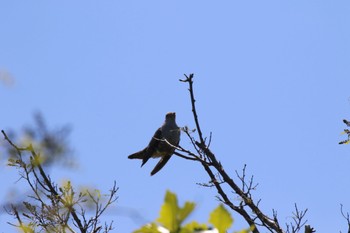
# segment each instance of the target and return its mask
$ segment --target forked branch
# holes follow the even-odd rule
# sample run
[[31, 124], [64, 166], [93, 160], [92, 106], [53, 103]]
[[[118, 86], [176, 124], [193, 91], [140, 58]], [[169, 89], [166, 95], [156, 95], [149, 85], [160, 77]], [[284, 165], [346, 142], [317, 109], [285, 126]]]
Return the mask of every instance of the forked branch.
[[[217, 159], [214, 153], [209, 149], [209, 145], [205, 142], [200, 125], [196, 108], [193, 85], [193, 80], [194, 74], [185, 75], [185, 79], [180, 79], [181, 82], [188, 83], [193, 116], [194, 119], [199, 140], [196, 140], [186, 132], [196, 152], [195, 154], [189, 150], [181, 148], [180, 150], [193, 160], [199, 161], [210, 178], [210, 183], [215, 186], [222, 202], [241, 215], [250, 226], [254, 226], [253, 233], [258, 233], [260, 232], [258, 228], [262, 226], [271, 232], [285, 233], [278, 221], [275, 211], [272, 218], [262, 212], [258, 206], [259, 200], [256, 204], [252, 198], [251, 191], [255, 189], [256, 186], [253, 182], [253, 177], [247, 182], [245, 178], [245, 167], [243, 170], [243, 175], [238, 177], [242, 184], [242, 188], [238, 186], [235, 182], [225, 170], [222, 164]], [[224, 189], [225, 188], [231, 189], [230, 192], [234, 192], [241, 200], [240, 204], [234, 204], [230, 199]], [[298, 221], [296, 222], [297, 226], [295, 229], [299, 230], [303, 224], [302, 220], [305, 215], [306, 211], [297, 211], [297, 215], [295, 216]], [[217, 173], [223, 182], [219, 182], [214, 174]]]

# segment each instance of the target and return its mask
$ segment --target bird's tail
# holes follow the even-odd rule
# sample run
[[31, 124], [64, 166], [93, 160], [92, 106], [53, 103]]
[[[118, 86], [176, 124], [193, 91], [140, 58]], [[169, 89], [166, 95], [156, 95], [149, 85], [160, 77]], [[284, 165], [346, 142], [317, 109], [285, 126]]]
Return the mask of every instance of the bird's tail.
[[130, 159], [143, 159], [145, 156], [145, 150], [143, 150], [132, 154], [127, 157]]
[[158, 171], [164, 167], [164, 166], [168, 161], [171, 157], [172, 156], [163, 156], [160, 160], [156, 165], [153, 170], [152, 169], [151, 176], [152, 176], [158, 172]]
[[148, 148], [146, 146], [146, 148], [140, 151], [135, 153], [128, 156], [129, 159], [142, 159], [142, 162], [141, 167], [148, 161], [151, 156], [150, 155]]

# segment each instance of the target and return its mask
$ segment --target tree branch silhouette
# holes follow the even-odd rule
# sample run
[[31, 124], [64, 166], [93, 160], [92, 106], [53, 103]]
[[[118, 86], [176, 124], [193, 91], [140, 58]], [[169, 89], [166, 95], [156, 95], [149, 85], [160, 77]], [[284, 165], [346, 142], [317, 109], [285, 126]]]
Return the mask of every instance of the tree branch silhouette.
[[[20, 177], [26, 181], [33, 193], [34, 194], [28, 195], [29, 201], [23, 201], [20, 210], [19, 206], [11, 205], [11, 209], [6, 211], [17, 219], [18, 225], [11, 223], [9, 224], [17, 227], [26, 233], [46, 231], [44, 232], [77, 232], [72, 228], [76, 228], [82, 233], [92, 232], [97, 233], [102, 231], [105, 232], [112, 230], [112, 224], [105, 224], [104, 229], [100, 223], [100, 217], [110, 205], [116, 201], [116, 193], [118, 189], [115, 182], [106, 201], [102, 201], [99, 193], [96, 195], [87, 190], [84, 192], [76, 192], [70, 182], [58, 188], [56, 184], [51, 179], [42, 166], [42, 158], [37, 154], [32, 145], [25, 147], [19, 147], [14, 144], [3, 130], [1, 130], [5, 140], [13, 147], [16, 152], [17, 157], [11, 157], [8, 162], [8, 165], [19, 169]], [[87, 201], [95, 205], [94, 215], [88, 219], [84, 205]], [[29, 153], [29, 159], [23, 157]], [[72, 226], [68, 223], [72, 219]], [[24, 222], [24, 217], [28, 221]]]
[[[242, 184], [242, 188], [237, 185], [236, 183], [225, 170], [223, 166], [209, 147], [211, 140], [211, 134], [210, 136], [208, 145], [203, 136], [195, 103], [196, 103], [193, 85], [193, 74], [187, 75], [185, 73], [185, 79], [178, 80], [188, 84], [191, 104], [194, 121], [196, 126], [196, 130], [199, 140], [196, 140], [191, 134], [186, 126], [183, 130], [191, 142], [196, 152], [195, 153], [181, 147], [177, 148], [180, 153], [176, 154], [186, 158], [188, 157], [201, 163], [202, 166], [210, 178], [210, 182], [216, 189], [219, 195], [219, 200], [243, 217], [246, 222], [251, 226], [254, 226], [253, 233], [260, 233], [259, 227], [263, 227], [271, 232], [285, 233], [278, 221], [276, 212], [274, 210], [272, 218], [262, 212], [258, 206], [260, 200], [256, 203], [252, 198], [251, 191], [255, 189], [256, 187], [253, 182], [253, 176], [248, 182], [245, 177], [246, 165], [243, 169], [243, 175], [241, 176], [237, 175]], [[299, 211], [296, 207], [296, 213], [294, 213], [294, 223], [291, 223], [292, 226], [287, 229], [292, 229], [292, 232], [298, 232], [305, 223], [304, 219], [306, 211]], [[230, 199], [224, 189], [224, 185], [227, 185], [231, 192], [235, 193], [240, 197], [241, 201], [239, 204], [234, 204]], [[187, 156], [181, 154], [183, 153]]]

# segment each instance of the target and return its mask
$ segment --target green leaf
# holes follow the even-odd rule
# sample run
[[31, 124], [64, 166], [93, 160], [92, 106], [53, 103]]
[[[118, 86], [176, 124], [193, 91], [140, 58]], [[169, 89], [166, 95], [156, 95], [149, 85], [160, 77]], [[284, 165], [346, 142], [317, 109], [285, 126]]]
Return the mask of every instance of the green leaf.
[[24, 225], [24, 224], [21, 226], [19, 226], [19, 229], [24, 232], [29, 233], [35, 233], [34, 229], [30, 224], [28, 225]]
[[209, 222], [214, 225], [213, 226], [219, 230], [219, 233], [225, 233], [231, 226], [233, 222], [233, 220], [230, 214], [224, 207], [221, 203], [215, 210], [211, 212], [209, 220]]
[[180, 209], [179, 210], [178, 215], [178, 219], [180, 226], [182, 222], [191, 214], [194, 209], [196, 204], [193, 202], [185, 202], [184, 207]]
[[200, 224], [197, 222], [195, 221], [193, 221], [187, 224], [182, 227], [180, 233], [192, 233], [196, 231], [204, 231], [208, 229], [208, 226], [205, 224]]
[[180, 224], [177, 220], [177, 216], [179, 209], [176, 195], [175, 194], [170, 192], [171, 191], [167, 191], [165, 197], [165, 199], [160, 211], [160, 217], [156, 220], [160, 223], [171, 232], [175, 232], [180, 228]]

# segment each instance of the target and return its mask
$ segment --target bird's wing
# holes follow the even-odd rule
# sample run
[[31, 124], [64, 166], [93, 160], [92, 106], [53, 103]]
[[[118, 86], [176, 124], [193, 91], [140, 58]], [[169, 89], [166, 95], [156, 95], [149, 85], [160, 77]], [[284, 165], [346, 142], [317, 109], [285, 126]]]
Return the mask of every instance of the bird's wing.
[[152, 171], [151, 174], [151, 176], [157, 173], [168, 161], [171, 157], [171, 155], [166, 155], [165, 157], [164, 155], [156, 165]]
[[153, 136], [146, 149], [147, 149], [147, 153], [146, 151], [144, 158], [143, 156], [143, 161], [141, 167], [151, 158], [157, 149], [159, 145], [160, 141], [161, 138], [162, 140], [162, 133], [161, 128], [158, 128], [158, 129]]

